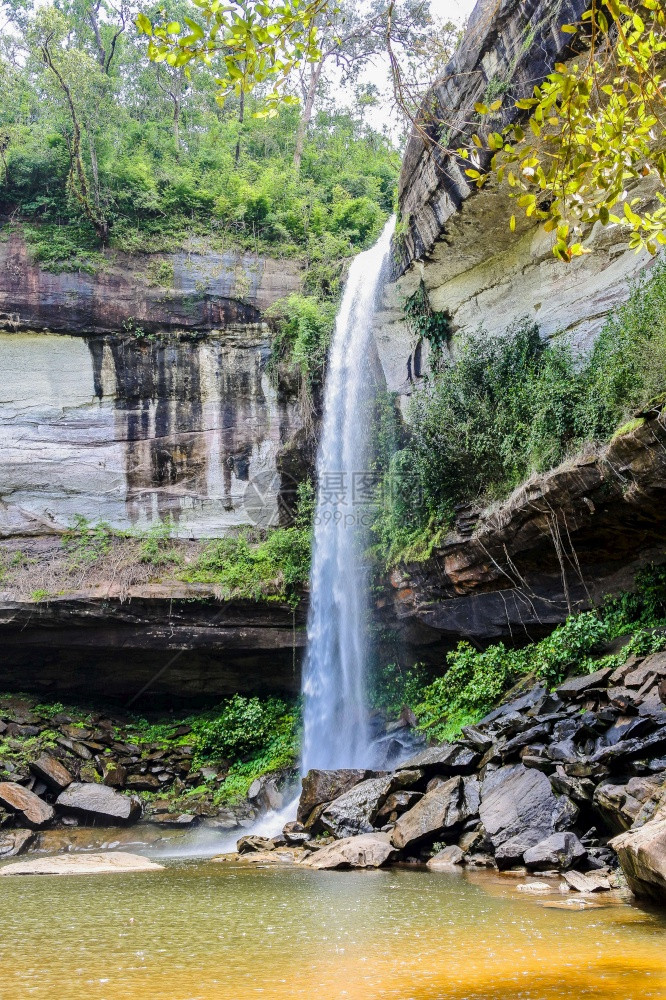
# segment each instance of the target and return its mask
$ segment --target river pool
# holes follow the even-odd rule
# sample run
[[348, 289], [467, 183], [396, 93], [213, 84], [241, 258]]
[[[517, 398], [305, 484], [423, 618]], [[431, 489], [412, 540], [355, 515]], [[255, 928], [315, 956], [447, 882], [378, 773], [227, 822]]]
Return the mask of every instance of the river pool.
[[354, 872], [323, 872], [294, 868], [259, 868], [202, 861], [170, 860], [163, 871], [89, 876], [25, 876], [1, 880], [0, 997], [4, 1000], [228, 1000], [303, 998], [310, 1000], [486, 1000], [646, 1000], [666, 998], [666, 918], [655, 911], [615, 902], [585, 911], [564, 910], [545, 905], [561, 897], [532, 898], [516, 892], [516, 880], [492, 874], [431, 873], [406, 869]]

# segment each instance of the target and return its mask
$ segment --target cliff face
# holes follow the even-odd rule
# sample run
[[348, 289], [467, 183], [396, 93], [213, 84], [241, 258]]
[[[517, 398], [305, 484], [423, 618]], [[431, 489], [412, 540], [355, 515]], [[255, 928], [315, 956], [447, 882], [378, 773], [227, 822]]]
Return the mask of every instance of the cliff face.
[[301, 280], [299, 263], [289, 260], [275, 260], [234, 252], [202, 254], [187, 253], [131, 255], [108, 250], [105, 262], [95, 273], [50, 273], [32, 262], [26, 244], [16, 231], [0, 247], [0, 328], [8, 330], [44, 330], [74, 334], [116, 333], [121, 330], [150, 333], [189, 330], [208, 331], [241, 324], [255, 324], [261, 321], [262, 312], [276, 300], [299, 289]]
[[570, 614], [601, 600], [609, 593], [632, 586], [636, 571], [650, 561], [662, 562], [666, 537], [666, 418], [656, 410], [643, 424], [613, 440], [606, 448], [563, 465], [528, 482], [497, 507], [481, 513], [472, 530], [451, 532], [425, 562], [406, 566], [392, 576], [393, 600], [389, 614], [402, 622], [407, 636], [423, 644], [444, 637], [455, 642], [460, 637], [483, 643], [500, 639], [519, 642], [541, 637]]
[[[530, 93], [558, 61], [569, 60], [571, 36], [561, 32], [560, 25], [580, 19], [588, 0], [479, 0], [463, 40], [445, 72], [424, 101], [424, 129], [413, 133], [404, 158], [399, 188], [400, 224], [394, 243], [394, 274], [385, 291], [375, 327], [375, 340], [388, 388], [399, 393], [403, 407], [427, 370], [428, 344], [418, 342], [405, 321], [404, 300], [422, 286], [432, 309], [449, 316], [454, 357], [456, 334], [484, 330], [488, 336], [501, 335], [510, 325], [525, 318], [537, 324], [544, 339], [563, 336], [583, 351], [589, 348], [610, 310], [626, 299], [632, 280], [652, 265], [648, 254], [630, 251], [620, 230], [595, 226], [583, 239], [591, 253], [566, 264], [552, 257], [552, 238], [525, 219], [501, 186], [491, 179], [481, 190], [469, 184], [456, 152], [469, 132], [482, 127], [475, 119], [474, 105], [504, 94], [504, 104], [492, 126], [497, 130], [516, 113], [512, 102]], [[664, 560], [664, 423], [653, 414], [653, 419], [603, 450], [533, 480], [503, 503], [450, 533], [427, 562], [404, 567], [393, 575], [392, 598], [380, 612], [385, 621], [401, 620], [403, 637], [420, 648], [465, 636], [482, 643], [498, 639], [522, 641], [545, 632], [574, 611], [614, 590], [631, 586], [636, 569], [651, 559]], [[654, 190], [646, 183], [631, 194], [650, 200]], [[509, 220], [514, 211], [518, 219], [517, 231], [510, 231]]]
[[[498, 129], [513, 116], [513, 100], [529, 94], [558, 61], [568, 59], [571, 36], [559, 31], [562, 24], [580, 19], [588, 0], [480, 0], [472, 14], [464, 39], [441, 79], [434, 85], [425, 102], [425, 132], [414, 132], [405, 154], [399, 188], [401, 231], [395, 242], [395, 280], [388, 285], [376, 326], [376, 340], [388, 387], [408, 397], [421, 367], [413, 355], [417, 345], [404, 320], [403, 301], [423, 283], [432, 309], [449, 315], [452, 333], [484, 329], [490, 335], [500, 334], [514, 322], [526, 318], [537, 323], [544, 338], [564, 335], [581, 348], [589, 347], [610, 309], [627, 298], [629, 283], [649, 264], [649, 255], [630, 252], [620, 231], [596, 226], [583, 240], [592, 253], [567, 264], [555, 260], [551, 251], [552, 239], [523, 218], [505, 191], [492, 180], [480, 191], [470, 184], [454, 151], [465, 143], [463, 133], [475, 119], [474, 104], [504, 94], [504, 109], [491, 124]], [[517, 232], [510, 232], [509, 220], [514, 211], [518, 219]], [[633, 194], [649, 198], [652, 190], [648, 184]]]
[[[240, 526], [263, 526], [278, 522], [281, 502], [294, 486], [279, 470], [279, 456], [302, 428], [298, 401], [283, 387], [273, 385], [265, 372], [272, 335], [261, 314], [269, 304], [299, 287], [299, 275], [290, 263], [229, 255], [187, 259], [184, 254], [138, 261], [118, 256], [95, 275], [46, 273], [28, 262], [23, 244], [15, 237], [0, 246], [0, 304], [5, 332], [0, 333], [0, 534], [36, 534], [65, 527], [75, 515], [109, 522], [113, 527], [146, 526], [170, 516], [179, 535], [215, 537]], [[172, 268], [172, 288], [150, 285], [149, 276], [158, 268]]]

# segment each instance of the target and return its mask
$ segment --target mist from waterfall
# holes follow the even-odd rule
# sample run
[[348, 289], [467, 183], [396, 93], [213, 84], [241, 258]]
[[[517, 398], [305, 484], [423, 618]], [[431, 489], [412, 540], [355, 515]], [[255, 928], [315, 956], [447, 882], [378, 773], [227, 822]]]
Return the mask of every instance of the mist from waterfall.
[[308, 643], [303, 673], [304, 719], [303, 774], [310, 768], [337, 768], [368, 765], [369, 743], [365, 682], [367, 641], [368, 580], [363, 555], [368, 529], [367, 502], [372, 491], [369, 444], [371, 387], [370, 338], [378, 291], [389, 252], [396, 219], [389, 219], [376, 245], [352, 261], [337, 318], [329, 355], [320, 446], [317, 461], [318, 491], [315, 519], [308, 624]]

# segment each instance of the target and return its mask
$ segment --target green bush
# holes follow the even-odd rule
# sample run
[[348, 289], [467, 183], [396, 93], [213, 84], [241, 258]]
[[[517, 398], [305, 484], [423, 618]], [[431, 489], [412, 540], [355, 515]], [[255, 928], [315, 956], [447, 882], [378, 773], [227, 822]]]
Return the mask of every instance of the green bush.
[[[568, 673], [586, 674], [604, 665], [617, 666], [631, 653], [642, 655], [666, 648], [666, 565], [649, 567], [637, 573], [635, 590], [606, 600], [599, 609], [572, 615], [546, 638], [519, 649], [508, 648], [501, 642], [480, 651], [463, 641], [448, 656], [446, 673], [421, 690], [421, 697], [415, 708], [420, 727], [433, 740], [453, 739], [463, 726], [476, 721], [493, 707], [504, 692], [522, 676], [532, 673], [550, 686], [558, 685]], [[632, 634], [631, 642], [618, 654], [594, 658], [593, 653], [612, 639], [625, 634]]]
[[209, 542], [193, 564], [179, 572], [180, 578], [188, 582], [212, 583], [218, 585], [226, 599], [236, 599], [288, 601], [296, 606], [309, 577], [311, 544], [311, 520], [314, 510], [314, 496], [311, 484], [307, 482], [298, 485], [297, 510], [293, 526], [271, 530], [263, 541], [252, 541], [247, 534], [216, 539]]
[[270, 367], [273, 371], [281, 361], [297, 368], [309, 387], [320, 385], [323, 380], [328, 351], [335, 320], [336, 306], [334, 302], [321, 300], [316, 297], [293, 293], [288, 297], [277, 302], [267, 310], [267, 316], [277, 319], [278, 331], [273, 341]]
[[292, 768], [297, 763], [299, 748], [299, 714], [279, 699], [251, 697], [236, 694], [225, 702], [210, 720], [194, 723], [195, 747], [198, 760], [227, 760], [231, 762], [228, 774], [220, 790], [220, 801], [235, 802], [245, 797], [250, 786], [255, 779], [265, 774]]
[[587, 444], [608, 440], [636, 408], [666, 389], [666, 263], [659, 263], [633, 290], [628, 301], [608, 318], [591, 352], [581, 359], [565, 343], [543, 343], [535, 325], [526, 323], [510, 328], [503, 337], [490, 337], [482, 331], [465, 336], [457, 343], [455, 361], [441, 357], [439, 366], [412, 397], [410, 409], [411, 437], [385, 466], [380, 485], [375, 529], [381, 554], [389, 562], [426, 553], [438, 530], [451, 525], [457, 504], [484, 504], [505, 496], [531, 474], [548, 470]]
[[268, 742], [273, 736], [279, 721], [287, 714], [287, 708], [283, 702], [272, 698], [261, 700], [257, 697], [246, 697], [236, 693], [224, 703], [218, 716], [213, 720], [203, 723], [197, 730], [196, 748], [201, 755], [210, 758], [230, 759], [245, 758]]

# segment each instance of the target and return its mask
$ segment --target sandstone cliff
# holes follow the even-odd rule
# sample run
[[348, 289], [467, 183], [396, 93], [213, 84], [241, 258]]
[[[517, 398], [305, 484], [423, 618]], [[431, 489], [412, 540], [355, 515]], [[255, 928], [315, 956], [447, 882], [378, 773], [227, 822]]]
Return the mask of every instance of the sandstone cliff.
[[300, 287], [299, 269], [292, 261], [273, 261], [249, 255], [146, 255], [138, 259], [115, 253], [95, 275], [46, 272], [30, 262], [24, 243], [15, 233], [0, 249], [0, 415], [0, 535], [35, 534], [64, 528], [77, 515], [119, 527], [147, 527], [170, 516], [182, 536], [217, 536], [242, 526], [266, 526], [279, 520], [279, 494], [294, 487], [279, 470], [279, 455], [302, 427], [298, 401], [288, 387], [273, 384], [265, 372], [272, 338], [262, 313], [270, 304]]

